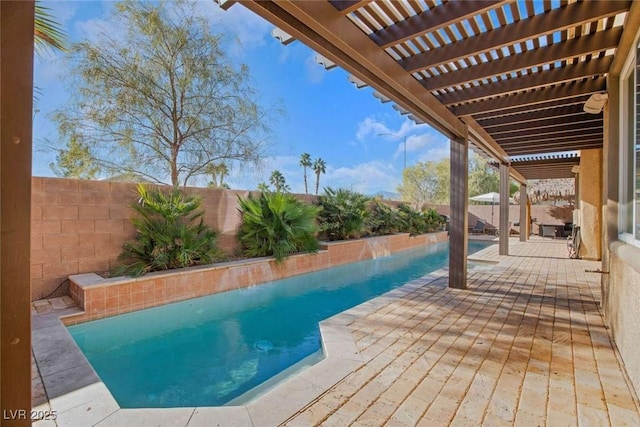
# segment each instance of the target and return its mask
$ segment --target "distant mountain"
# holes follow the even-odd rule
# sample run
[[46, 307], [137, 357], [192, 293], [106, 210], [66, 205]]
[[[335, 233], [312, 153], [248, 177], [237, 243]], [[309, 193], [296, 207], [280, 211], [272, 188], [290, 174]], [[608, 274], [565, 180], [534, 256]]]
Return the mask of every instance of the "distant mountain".
[[369, 196], [373, 197], [376, 196], [381, 197], [387, 200], [392, 200], [399, 201], [403, 200], [401, 194], [393, 192], [385, 191], [380, 191], [373, 194]]

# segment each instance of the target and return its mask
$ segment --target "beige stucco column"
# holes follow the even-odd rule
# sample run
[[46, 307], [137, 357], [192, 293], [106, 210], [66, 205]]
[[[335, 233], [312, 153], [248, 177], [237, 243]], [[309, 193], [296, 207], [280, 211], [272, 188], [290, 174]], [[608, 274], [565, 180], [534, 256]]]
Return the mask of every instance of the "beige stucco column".
[[450, 248], [449, 271], [449, 287], [463, 289], [467, 288], [467, 259], [468, 217], [468, 139], [464, 138], [450, 141], [450, 224]]
[[603, 183], [602, 170], [602, 166], [603, 156], [602, 149], [581, 150], [580, 165], [580, 173], [578, 174], [579, 198], [579, 203], [581, 219], [580, 224], [581, 241], [580, 256], [585, 259], [596, 260], [600, 260], [602, 256], [602, 188]]
[[520, 235], [519, 241], [524, 242], [528, 240], [528, 226], [529, 222], [527, 206], [528, 197], [527, 194], [527, 186], [524, 184], [520, 184], [520, 191], [519, 204], [520, 202], [519, 211]]
[[30, 216], [32, 139], [34, 1], [1, 1], [0, 6], [0, 215], [0, 401], [2, 426], [30, 426], [31, 390], [30, 276]]
[[499, 228], [500, 232], [499, 241], [499, 255], [509, 255], [508, 242], [510, 229], [509, 224], [509, 182], [510, 184], [509, 168], [508, 164], [501, 163], [499, 168], [500, 176], [500, 219]]

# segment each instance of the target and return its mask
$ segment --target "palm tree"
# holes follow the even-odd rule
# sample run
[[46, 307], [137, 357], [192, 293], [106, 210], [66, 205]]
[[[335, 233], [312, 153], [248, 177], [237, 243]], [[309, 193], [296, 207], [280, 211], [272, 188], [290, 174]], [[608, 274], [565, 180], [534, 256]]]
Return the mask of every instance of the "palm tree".
[[36, 54], [41, 55], [45, 49], [58, 50], [62, 52], [66, 52], [65, 41], [65, 35], [59, 23], [55, 21], [49, 12], [50, 8], [43, 6], [36, 2], [35, 8], [34, 25], [34, 37]]
[[[211, 163], [207, 166], [206, 170], [207, 174], [211, 175], [212, 179], [208, 186], [216, 188], [229, 188], [224, 182], [224, 178], [229, 175], [229, 167], [223, 162], [218, 163]], [[219, 177], [219, 182], [217, 181]]]
[[313, 170], [315, 171], [316, 175], [316, 180], [315, 195], [318, 195], [319, 186], [320, 174], [322, 174], [326, 172], [326, 165], [325, 161], [320, 158], [319, 158], [314, 161], [313, 166]]
[[262, 182], [258, 184], [257, 189], [258, 191], [263, 192], [267, 192], [269, 191], [269, 187], [267, 183]]
[[274, 170], [271, 174], [270, 179], [270, 183], [275, 187], [275, 191], [277, 192], [286, 191], [286, 182], [285, 178], [280, 171], [276, 170]]
[[[50, 8], [43, 6], [36, 2], [35, 6], [34, 23], [34, 49], [37, 56], [41, 58], [46, 50], [59, 51], [64, 53], [68, 51], [65, 46], [66, 36], [59, 23], [55, 21], [49, 12]], [[35, 106], [39, 96], [42, 92], [38, 87], [34, 86], [34, 106]]]
[[308, 194], [307, 176], [306, 171], [307, 167], [311, 167], [312, 165], [310, 154], [304, 152], [301, 156], [300, 160], [300, 164], [303, 168], [304, 172], [304, 176], [305, 194]]

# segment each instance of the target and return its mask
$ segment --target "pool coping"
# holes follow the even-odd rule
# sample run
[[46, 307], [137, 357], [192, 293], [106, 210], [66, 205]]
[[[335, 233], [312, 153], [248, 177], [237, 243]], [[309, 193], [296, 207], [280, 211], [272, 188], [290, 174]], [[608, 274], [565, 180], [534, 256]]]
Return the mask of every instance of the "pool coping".
[[[324, 320], [319, 323], [324, 359], [287, 379], [243, 406], [124, 409], [119, 406], [105, 385], [100, 379], [59, 318], [78, 312], [79, 308], [33, 315], [33, 350], [49, 400], [33, 410], [56, 415], [56, 420], [42, 420], [32, 424], [37, 427], [60, 426], [146, 426], [209, 426], [213, 424], [254, 427], [277, 426], [287, 421], [348, 375], [356, 371], [369, 361], [358, 350], [348, 326], [356, 320], [387, 305], [390, 301], [395, 300], [448, 275], [448, 269], [442, 268]], [[474, 258], [480, 259], [484, 249], [474, 254]]]

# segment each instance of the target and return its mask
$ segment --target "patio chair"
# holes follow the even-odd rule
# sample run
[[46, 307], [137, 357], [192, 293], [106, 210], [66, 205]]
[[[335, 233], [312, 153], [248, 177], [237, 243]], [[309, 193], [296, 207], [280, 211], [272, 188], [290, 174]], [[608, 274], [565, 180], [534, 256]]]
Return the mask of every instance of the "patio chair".
[[542, 237], [548, 237], [555, 238], [556, 236], [556, 226], [554, 225], [547, 225], [543, 224], [542, 227]]
[[486, 224], [486, 223], [478, 219], [474, 227], [469, 227], [468, 232], [471, 234], [485, 234]]

